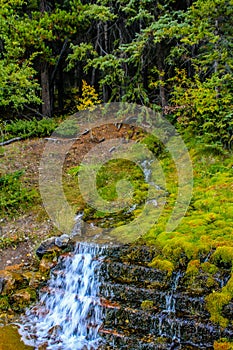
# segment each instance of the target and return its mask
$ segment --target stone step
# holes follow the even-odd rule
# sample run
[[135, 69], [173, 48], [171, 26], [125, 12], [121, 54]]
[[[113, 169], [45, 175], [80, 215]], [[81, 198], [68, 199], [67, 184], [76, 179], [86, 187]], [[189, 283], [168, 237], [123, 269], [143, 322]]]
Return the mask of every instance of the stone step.
[[198, 346], [190, 341], [184, 342], [183, 344], [176, 338], [156, 337], [151, 334], [147, 334], [140, 338], [123, 331], [119, 332], [115, 330], [103, 328], [99, 331], [103, 339], [103, 344], [97, 350], [111, 350], [115, 349], [128, 350], [151, 350], [149, 349], [158, 350], [209, 350], [213, 350], [213, 346], [208, 344]]
[[112, 261], [108, 260], [103, 263], [101, 269], [100, 275], [102, 276], [105, 282], [111, 281], [115, 283], [125, 284], [129, 284], [146, 288], [155, 287], [162, 289], [167, 288], [167, 284], [170, 280], [168, 282], [167, 274], [166, 272], [148, 267], [120, 262]]
[[122, 284], [116, 283], [114, 284], [109, 282], [101, 285], [100, 289], [100, 293], [104, 298], [109, 299], [113, 302], [116, 302], [125, 307], [131, 307], [141, 309], [143, 301], [152, 301], [154, 309], [157, 309], [158, 312], [168, 309], [169, 303], [174, 307], [177, 314], [187, 315], [192, 315], [194, 314], [199, 317], [205, 317], [209, 315], [205, 307], [205, 302], [203, 296], [195, 297], [190, 297], [188, 293], [173, 292], [169, 291], [161, 291], [152, 289], [135, 287], [129, 284]]
[[179, 340], [181, 344], [195, 344], [196, 347], [200, 348], [212, 348], [213, 342], [221, 337], [221, 332], [219, 327], [215, 326], [208, 322], [204, 323], [197, 319], [178, 318], [173, 315], [164, 313], [154, 315], [148, 312], [130, 309], [107, 309], [105, 314], [104, 327], [108, 329], [112, 329], [113, 325], [118, 333], [125, 332], [134, 335], [134, 338], [138, 339], [143, 336], [163, 337], [167, 338], [171, 340], [175, 337]]

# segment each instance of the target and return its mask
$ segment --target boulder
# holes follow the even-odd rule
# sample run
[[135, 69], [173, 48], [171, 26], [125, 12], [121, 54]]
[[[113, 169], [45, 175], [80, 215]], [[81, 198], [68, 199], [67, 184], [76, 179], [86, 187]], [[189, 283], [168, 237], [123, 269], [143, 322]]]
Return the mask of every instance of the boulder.
[[2, 295], [5, 295], [20, 287], [22, 287], [24, 286], [26, 281], [24, 277], [20, 274], [15, 272], [5, 270], [1, 270], [0, 273], [0, 290]]
[[66, 234], [64, 234], [59, 237], [52, 237], [47, 239], [43, 242], [41, 244], [37, 250], [36, 251], [37, 256], [41, 259], [45, 254], [55, 252], [60, 252], [61, 249], [65, 249], [68, 245], [70, 240], [70, 237]]

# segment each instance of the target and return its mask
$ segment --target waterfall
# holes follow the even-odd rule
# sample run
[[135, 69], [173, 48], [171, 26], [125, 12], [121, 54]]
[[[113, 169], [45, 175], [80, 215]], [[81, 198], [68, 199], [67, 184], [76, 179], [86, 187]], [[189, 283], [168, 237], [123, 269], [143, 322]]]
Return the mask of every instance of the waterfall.
[[[180, 327], [179, 323], [177, 323], [175, 314], [176, 312], [176, 298], [175, 294], [178, 286], [179, 281], [182, 276], [182, 274], [179, 270], [178, 272], [174, 272], [172, 277], [170, 290], [166, 292], [165, 298], [166, 304], [165, 309], [159, 314], [158, 319], [158, 332], [160, 336], [169, 336], [174, 339], [179, 343], [180, 335]], [[169, 329], [169, 331], [167, 334], [167, 329]]]
[[51, 277], [46, 287], [42, 288], [40, 295], [39, 302], [31, 308], [27, 310], [25, 315], [22, 317], [19, 331], [25, 344], [33, 346], [37, 349], [42, 345], [46, 346], [46, 349], [61, 350], [77, 350], [81, 349], [92, 350], [97, 349], [101, 341], [98, 331], [102, 323], [103, 317], [103, 311], [100, 302], [99, 294], [100, 278], [100, 268], [103, 258], [104, 248], [91, 244], [77, 243], [73, 256], [61, 257], [58, 265], [51, 273]]

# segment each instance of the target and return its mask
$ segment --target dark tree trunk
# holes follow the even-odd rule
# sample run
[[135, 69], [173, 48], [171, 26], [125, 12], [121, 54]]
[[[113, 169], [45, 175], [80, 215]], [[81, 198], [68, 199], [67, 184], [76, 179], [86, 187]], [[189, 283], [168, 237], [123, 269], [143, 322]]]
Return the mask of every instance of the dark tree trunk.
[[59, 77], [57, 82], [58, 96], [58, 103], [59, 111], [62, 111], [64, 107], [63, 99], [64, 95], [64, 91], [63, 78], [63, 70], [61, 66], [60, 65], [59, 72]]
[[51, 98], [50, 93], [49, 74], [49, 69], [48, 64], [47, 62], [43, 62], [41, 65], [41, 80], [42, 98], [42, 114], [48, 117], [50, 117], [52, 113]]

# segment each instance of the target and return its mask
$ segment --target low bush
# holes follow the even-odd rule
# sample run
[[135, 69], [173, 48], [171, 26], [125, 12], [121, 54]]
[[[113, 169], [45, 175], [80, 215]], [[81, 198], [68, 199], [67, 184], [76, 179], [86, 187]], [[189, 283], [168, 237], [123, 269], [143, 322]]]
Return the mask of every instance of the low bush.
[[15, 213], [20, 211], [20, 209], [24, 209], [28, 207], [30, 203], [34, 202], [36, 195], [36, 190], [30, 190], [26, 188], [22, 185], [21, 179], [20, 179], [23, 174], [23, 170], [20, 170], [13, 173], [4, 175], [0, 177], [0, 216], [9, 215], [15, 214]]

